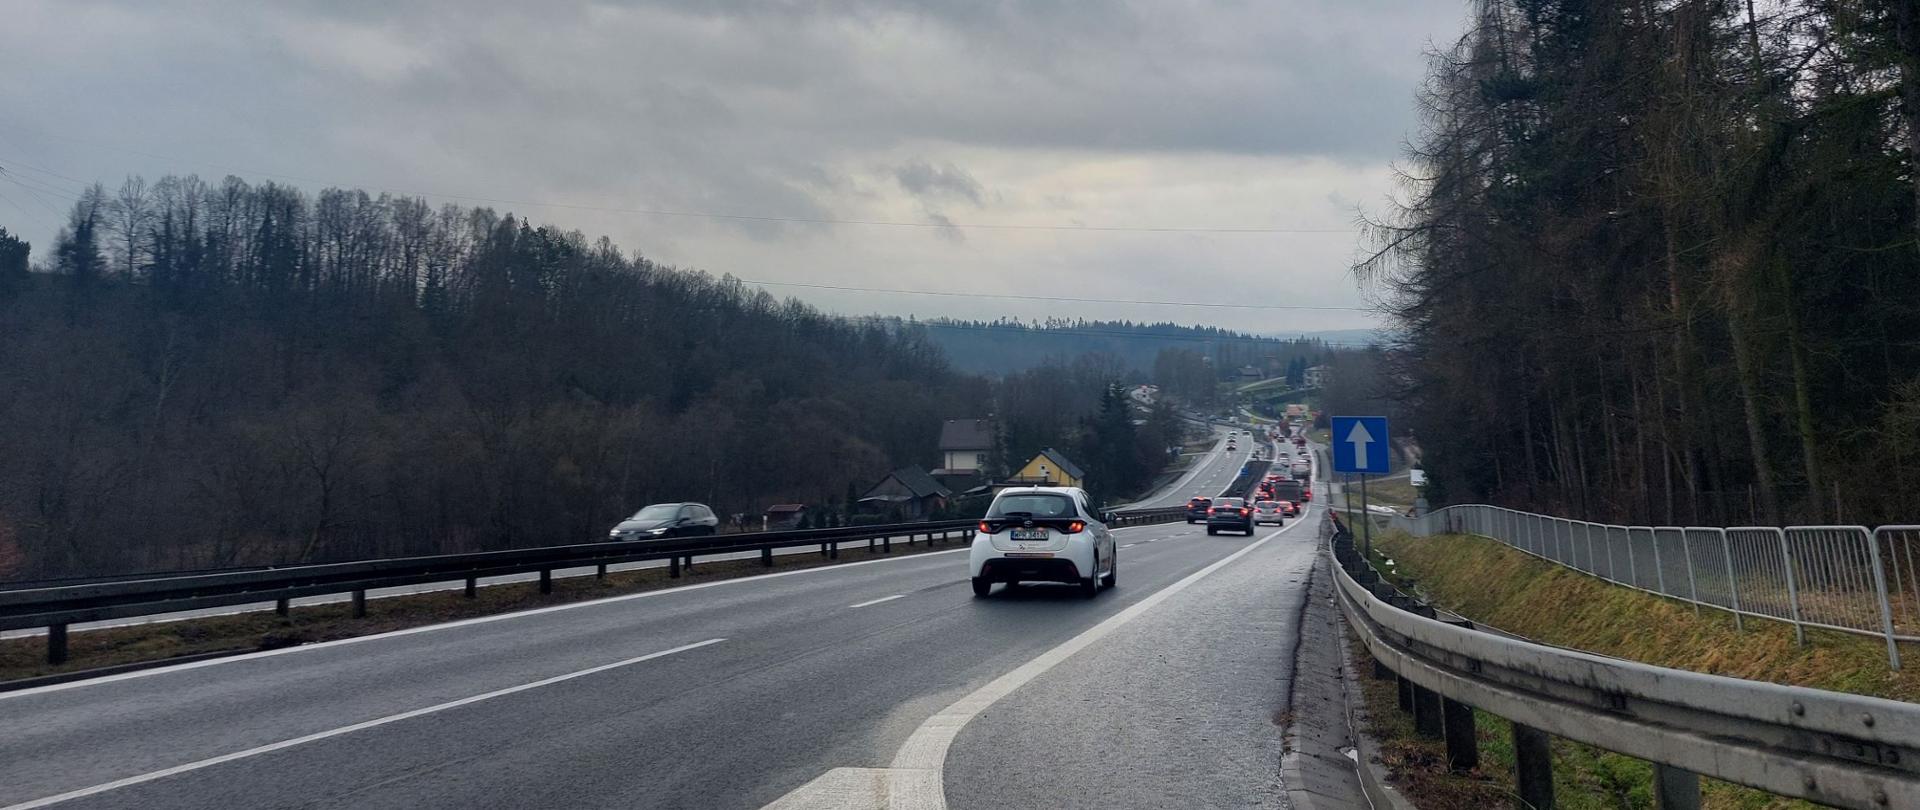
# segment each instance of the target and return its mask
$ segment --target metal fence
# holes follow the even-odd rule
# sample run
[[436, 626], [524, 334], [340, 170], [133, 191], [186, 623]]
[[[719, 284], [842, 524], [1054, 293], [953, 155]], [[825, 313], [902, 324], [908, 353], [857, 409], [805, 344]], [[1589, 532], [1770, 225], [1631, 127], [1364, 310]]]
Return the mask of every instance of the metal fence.
[[1790, 622], [1802, 643], [1806, 626], [1885, 638], [1890, 666], [1900, 669], [1899, 641], [1920, 641], [1920, 526], [1852, 526], [1728, 527], [1630, 526], [1594, 523], [1483, 505], [1450, 506], [1419, 517], [1377, 515], [1371, 517], [1417, 536], [1452, 533], [1478, 535], [1614, 583], [1732, 614], [1741, 629], [1747, 616]]

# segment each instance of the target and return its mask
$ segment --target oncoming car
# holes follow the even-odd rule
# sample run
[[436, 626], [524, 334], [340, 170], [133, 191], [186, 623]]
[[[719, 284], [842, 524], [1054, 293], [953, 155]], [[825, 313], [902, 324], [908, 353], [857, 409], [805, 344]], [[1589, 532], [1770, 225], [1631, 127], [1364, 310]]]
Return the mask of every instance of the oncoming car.
[[1011, 585], [1034, 581], [1076, 583], [1084, 596], [1093, 597], [1101, 586], [1113, 587], [1117, 580], [1117, 558], [1114, 540], [1102, 516], [1092, 508], [1084, 490], [1078, 488], [1028, 487], [1004, 489], [996, 496], [979, 525], [970, 550], [970, 577], [975, 596], [986, 597], [996, 581]]

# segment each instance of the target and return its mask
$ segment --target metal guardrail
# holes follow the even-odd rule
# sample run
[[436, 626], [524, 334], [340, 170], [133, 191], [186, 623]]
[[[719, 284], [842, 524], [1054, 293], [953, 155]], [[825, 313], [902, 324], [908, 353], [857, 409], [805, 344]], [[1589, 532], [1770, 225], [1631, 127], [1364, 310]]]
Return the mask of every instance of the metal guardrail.
[[1920, 706], [1890, 700], [1675, 670], [1533, 643], [1473, 629], [1468, 622], [1441, 622], [1432, 609], [1393, 591], [1354, 549], [1350, 533], [1329, 513], [1338, 601], [1348, 623], [1376, 661], [1375, 676], [1399, 678], [1402, 708], [1411, 710], [1419, 733], [1447, 740], [1449, 766], [1463, 770], [1477, 766], [1472, 708], [1488, 712], [1513, 722], [1519, 806], [1553, 806], [1549, 736], [1557, 736], [1650, 761], [1655, 765], [1654, 789], [1661, 807], [1699, 807], [1699, 776], [1709, 776], [1784, 796], [1852, 808], [1920, 807]]
[[[669, 576], [675, 578], [699, 556], [759, 551], [762, 565], [772, 567], [775, 549], [818, 545], [822, 556], [837, 559], [842, 543], [865, 541], [887, 554], [902, 538], [909, 546], [923, 536], [928, 543], [971, 535], [976, 519], [610, 542], [498, 551], [109, 580], [47, 587], [0, 590], [0, 630], [48, 627], [48, 662], [58, 664], [66, 660], [68, 624], [272, 601], [284, 616], [292, 598], [351, 592], [354, 616], [364, 616], [367, 589], [464, 580], [466, 597], [474, 598], [480, 578], [538, 572], [541, 593], [551, 593], [553, 570], [595, 566], [602, 577], [610, 564], [668, 559]], [[1118, 527], [1184, 520], [1184, 507], [1116, 512], [1109, 526]]]
[[1628, 526], [1595, 523], [1477, 504], [1445, 507], [1420, 517], [1392, 516], [1387, 524], [1418, 536], [1446, 533], [1479, 535], [1613, 583], [1731, 613], [1742, 630], [1744, 616], [1790, 622], [1803, 643], [1806, 626], [1885, 638], [1890, 667], [1900, 669], [1899, 641], [1920, 642], [1920, 553], [1920, 526], [1886, 526], [1875, 529], [1859, 526], [1722, 527]]

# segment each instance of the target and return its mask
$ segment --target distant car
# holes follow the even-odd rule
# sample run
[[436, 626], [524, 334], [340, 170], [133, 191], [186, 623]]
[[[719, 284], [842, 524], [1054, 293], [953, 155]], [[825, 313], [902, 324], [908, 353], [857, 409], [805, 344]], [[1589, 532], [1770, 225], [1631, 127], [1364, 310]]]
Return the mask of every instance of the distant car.
[[1227, 529], [1236, 529], [1250, 536], [1255, 533], [1252, 509], [1243, 498], [1230, 497], [1216, 499], [1208, 510], [1207, 529], [1209, 535], [1213, 535]]
[[1212, 499], [1205, 497], [1193, 497], [1187, 504], [1186, 520], [1189, 524], [1204, 522], [1207, 518]]
[[1292, 501], [1282, 500], [1276, 502], [1283, 515], [1287, 517], [1297, 517], [1299, 513], [1299, 506]]
[[1313, 498], [1312, 495], [1313, 491], [1311, 487], [1307, 487], [1303, 489], [1301, 501], [1306, 502], [1311, 502]]
[[1073, 487], [1024, 487], [1006, 489], [997, 494], [977, 528], [969, 558], [971, 585], [976, 598], [987, 596], [996, 581], [1012, 585], [1027, 581], [1062, 582], [1078, 585], [1083, 596], [1093, 597], [1101, 586], [1113, 587], [1117, 577], [1117, 548], [1102, 514], [1094, 510], [1086, 491]]
[[1284, 518], [1290, 515], [1281, 507], [1284, 502], [1269, 500], [1260, 500], [1255, 502], [1253, 518], [1255, 524], [1270, 523], [1277, 525], [1284, 525]]
[[666, 503], [649, 505], [616, 525], [609, 533], [609, 541], [645, 540], [687, 536], [712, 535], [718, 530], [719, 518], [707, 505], [696, 503]]

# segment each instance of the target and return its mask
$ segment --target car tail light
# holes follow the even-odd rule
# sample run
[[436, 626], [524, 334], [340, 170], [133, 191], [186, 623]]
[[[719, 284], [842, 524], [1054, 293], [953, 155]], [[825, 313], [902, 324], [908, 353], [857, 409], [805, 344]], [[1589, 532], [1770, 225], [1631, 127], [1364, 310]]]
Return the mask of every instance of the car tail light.
[[982, 521], [978, 523], [978, 532], [986, 534], [994, 534], [996, 530], [987, 521]]
[[1242, 516], [1247, 516], [1250, 512], [1250, 510], [1244, 508], [1240, 510]]
[[1068, 523], [1065, 530], [1066, 534], [1076, 534], [1084, 530], [1086, 526], [1085, 521], [1075, 520]]

